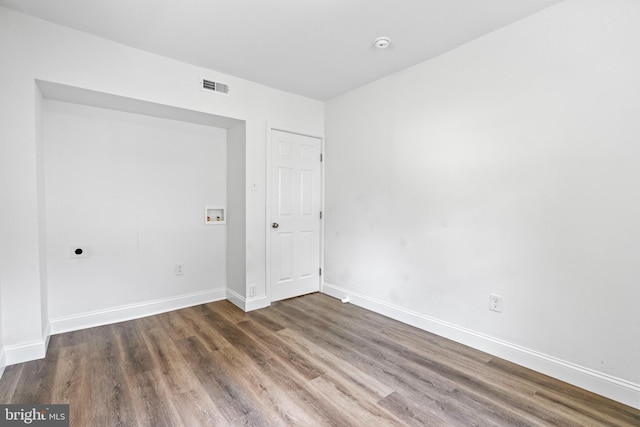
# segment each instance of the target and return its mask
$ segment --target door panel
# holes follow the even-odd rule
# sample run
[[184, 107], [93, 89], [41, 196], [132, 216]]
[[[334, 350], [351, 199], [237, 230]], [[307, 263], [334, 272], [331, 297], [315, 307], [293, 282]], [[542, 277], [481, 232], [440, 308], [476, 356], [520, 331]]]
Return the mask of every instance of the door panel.
[[278, 192], [279, 196], [278, 205], [278, 216], [291, 216], [293, 213], [294, 187], [294, 170], [287, 168], [279, 168], [278, 173]]
[[313, 276], [313, 268], [315, 264], [313, 259], [315, 255], [313, 248], [314, 238], [312, 231], [302, 231], [300, 234], [300, 249], [299, 253], [300, 257], [300, 278], [307, 278]]
[[270, 229], [270, 279], [269, 283], [271, 302], [283, 299], [318, 291], [320, 282], [319, 270], [320, 264], [320, 243], [321, 167], [320, 159], [321, 139], [272, 130], [271, 186], [270, 192], [271, 202], [271, 224], [278, 224]]
[[278, 233], [277, 237], [278, 243], [279, 264], [277, 280], [278, 283], [290, 282], [293, 277], [293, 244], [292, 233]]
[[314, 182], [313, 171], [309, 170], [302, 170], [300, 173], [300, 186], [301, 190], [300, 195], [300, 212], [302, 216], [313, 216], [314, 201], [313, 186]]

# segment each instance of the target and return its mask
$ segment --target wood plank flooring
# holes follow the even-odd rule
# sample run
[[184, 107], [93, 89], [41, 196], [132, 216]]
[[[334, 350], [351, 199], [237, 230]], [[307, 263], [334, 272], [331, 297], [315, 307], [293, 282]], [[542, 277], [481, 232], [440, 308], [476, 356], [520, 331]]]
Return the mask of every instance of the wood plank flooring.
[[132, 321], [52, 336], [46, 359], [8, 367], [0, 383], [0, 403], [70, 403], [71, 426], [223, 426], [227, 425], [376, 426], [414, 425], [422, 426], [640, 426], [639, 411], [464, 346], [320, 294], [313, 294], [276, 303], [268, 308], [246, 314], [225, 300]]

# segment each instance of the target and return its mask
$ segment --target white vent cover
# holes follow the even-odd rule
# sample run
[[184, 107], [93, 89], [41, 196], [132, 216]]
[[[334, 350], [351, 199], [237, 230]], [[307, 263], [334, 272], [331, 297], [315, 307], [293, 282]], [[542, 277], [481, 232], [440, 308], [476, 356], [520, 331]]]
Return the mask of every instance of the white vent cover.
[[211, 91], [222, 94], [227, 95], [229, 94], [229, 85], [222, 83], [209, 80], [205, 79], [202, 79], [202, 89], [205, 90]]

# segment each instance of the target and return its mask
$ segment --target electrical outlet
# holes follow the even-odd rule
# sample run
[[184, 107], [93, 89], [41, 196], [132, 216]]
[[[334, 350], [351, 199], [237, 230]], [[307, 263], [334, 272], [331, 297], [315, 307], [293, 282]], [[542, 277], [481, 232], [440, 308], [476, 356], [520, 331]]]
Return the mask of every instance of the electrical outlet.
[[490, 300], [489, 309], [492, 311], [498, 312], [502, 312], [502, 296], [494, 294], [490, 294]]
[[253, 284], [249, 286], [249, 297], [255, 297], [256, 295], [256, 286], [257, 285]]
[[180, 276], [184, 275], [184, 263], [176, 263], [175, 266], [175, 274], [176, 276]]

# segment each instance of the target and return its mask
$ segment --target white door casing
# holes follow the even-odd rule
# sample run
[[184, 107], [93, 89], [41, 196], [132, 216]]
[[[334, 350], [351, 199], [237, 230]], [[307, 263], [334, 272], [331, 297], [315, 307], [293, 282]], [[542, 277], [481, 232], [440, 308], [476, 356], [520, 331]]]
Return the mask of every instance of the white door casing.
[[268, 282], [270, 301], [276, 301], [313, 292], [320, 291], [320, 279], [321, 181], [321, 139], [314, 137], [271, 129], [270, 189], [269, 187], [270, 206], [268, 232], [269, 257], [268, 261], [269, 273]]

